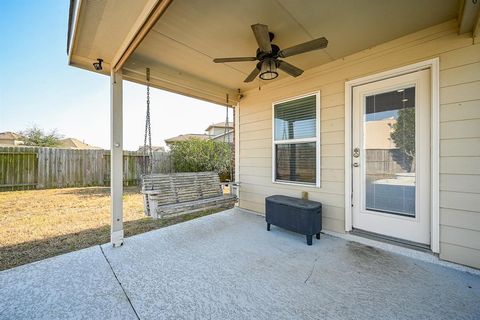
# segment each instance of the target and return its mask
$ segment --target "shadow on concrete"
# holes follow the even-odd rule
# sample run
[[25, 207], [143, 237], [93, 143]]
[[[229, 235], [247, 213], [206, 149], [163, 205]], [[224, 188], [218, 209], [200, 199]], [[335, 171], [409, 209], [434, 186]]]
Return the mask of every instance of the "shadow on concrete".
[[[79, 188], [70, 188], [59, 191], [58, 194], [63, 195], [73, 195], [83, 197], [105, 197], [110, 195], [110, 187], [83, 187]], [[140, 188], [137, 186], [132, 186], [130, 187], [124, 187], [123, 195], [131, 195], [140, 193]]]
[[[62, 254], [110, 242], [110, 225], [105, 225], [97, 228], [88, 229], [73, 233], [66, 234], [38, 240], [26, 242], [8, 246], [0, 246], [0, 270], [4, 270], [25, 264], [41, 260]], [[225, 209], [219, 210], [209, 210], [171, 218], [167, 218], [155, 220], [151, 218], [146, 217], [136, 220], [124, 222], [124, 227], [125, 237], [127, 237], [157, 229], [193, 219], [220, 211]]]

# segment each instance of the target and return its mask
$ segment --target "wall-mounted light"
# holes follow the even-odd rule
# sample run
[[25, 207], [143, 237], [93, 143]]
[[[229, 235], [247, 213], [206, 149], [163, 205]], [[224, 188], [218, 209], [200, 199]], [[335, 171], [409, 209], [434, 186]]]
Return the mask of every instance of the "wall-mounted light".
[[278, 77], [278, 73], [276, 70], [277, 68], [276, 63], [274, 59], [265, 59], [262, 63], [259, 77], [263, 80], [272, 80]]
[[95, 69], [95, 70], [99, 71], [102, 70], [102, 65], [103, 59], [98, 58], [96, 63], [95, 61], [93, 64], [93, 65]]

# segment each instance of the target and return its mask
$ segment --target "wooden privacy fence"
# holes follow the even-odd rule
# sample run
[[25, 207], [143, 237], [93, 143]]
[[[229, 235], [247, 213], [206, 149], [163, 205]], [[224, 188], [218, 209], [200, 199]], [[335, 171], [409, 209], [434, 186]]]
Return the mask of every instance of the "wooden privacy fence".
[[405, 155], [401, 150], [397, 149], [368, 149], [365, 154], [366, 166], [366, 172], [371, 176], [375, 176], [377, 179], [390, 178], [394, 177], [397, 173], [409, 172], [411, 163], [405, 156]]
[[[55, 188], [94, 186], [108, 186], [110, 182], [110, 151], [104, 150], [80, 150], [33, 147], [0, 147], [0, 191]], [[142, 172], [143, 162], [143, 154], [139, 152], [124, 151], [124, 175], [123, 180], [125, 186], [137, 185]], [[153, 162], [153, 173], [172, 173], [172, 168], [169, 154], [165, 152], [154, 152], [152, 159], [146, 159]]]

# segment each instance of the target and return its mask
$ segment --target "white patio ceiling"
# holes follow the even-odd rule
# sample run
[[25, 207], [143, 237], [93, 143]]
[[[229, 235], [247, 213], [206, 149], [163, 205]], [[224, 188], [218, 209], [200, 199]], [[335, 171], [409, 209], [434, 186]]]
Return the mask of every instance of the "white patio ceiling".
[[[254, 56], [257, 45], [249, 25], [257, 23], [267, 24], [275, 36], [274, 43], [284, 48], [325, 35], [329, 42], [328, 48], [284, 59], [306, 71], [315, 67], [416, 31], [457, 17], [460, 3], [456, 0], [410, 0], [406, 1], [388, 0], [303, 1], [295, 0], [223, 0], [173, 0], [163, 14], [123, 66], [125, 80], [144, 82], [146, 67], [150, 67], [154, 86], [216, 102], [222, 103], [228, 93], [233, 103], [236, 99], [236, 90], [244, 91], [259, 86], [259, 79], [249, 84], [242, 82], [255, 66], [255, 62], [216, 64], [212, 62], [213, 57]], [[101, 2], [87, 0], [82, 2], [76, 35], [70, 54], [71, 64], [91, 69], [91, 64], [97, 57], [106, 61], [104, 72], [109, 72], [109, 64], [114, 58], [116, 52], [141, 14], [153, 6], [154, 0], [120, 1], [108, 0]], [[279, 78], [288, 77], [281, 70]]]

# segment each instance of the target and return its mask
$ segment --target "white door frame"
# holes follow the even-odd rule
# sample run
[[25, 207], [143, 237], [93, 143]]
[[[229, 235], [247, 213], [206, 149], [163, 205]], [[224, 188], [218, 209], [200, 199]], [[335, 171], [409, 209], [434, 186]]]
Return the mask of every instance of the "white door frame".
[[345, 231], [350, 232], [352, 228], [352, 158], [352, 95], [353, 87], [421, 70], [426, 69], [430, 69], [431, 83], [431, 187], [431, 243], [430, 247], [432, 252], [439, 253], [439, 231], [440, 227], [439, 220], [439, 129], [440, 125], [439, 114], [439, 58], [432, 59], [383, 72], [345, 82]]

